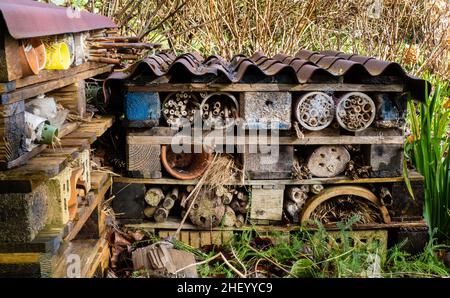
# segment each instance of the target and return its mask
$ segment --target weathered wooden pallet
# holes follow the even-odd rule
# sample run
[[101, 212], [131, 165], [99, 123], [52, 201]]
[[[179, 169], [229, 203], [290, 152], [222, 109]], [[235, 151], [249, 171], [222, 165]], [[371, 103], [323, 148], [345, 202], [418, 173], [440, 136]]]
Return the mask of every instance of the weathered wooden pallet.
[[[114, 117], [110, 116], [98, 117], [89, 122], [78, 125], [68, 124], [68, 129], [63, 129], [63, 133], [67, 135], [61, 137], [61, 146], [51, 149], [44, 145], [37, 150], [39, 151], [32, 153], [36, 156], [22, 162], [26, 165], [5, 171], [0, 171], [0, 193], [26, 193], [31, 192], [44, 181], [59, 174], [60, 171], [71, 161], [75, 159], [75, 155], [84, 150], [90, 149], [90, 145], [112, 125]], [[73, 137], [70, 134], [75, 133]]]
[[[91, 203], [88, 207], [80, 208], [79, 216], [77, 221], [67, 224], [50, 225], [41, 230], [35, 239], [30, 242], [22, 243], [8, 242], [10, 243], [0, 243], [0, 276], [41, 277], [92, 277], [98, 272], [101, 277], [108, 266], [109, 256], [109, 246], [103, 236], [105, 232], [104, 224], [105, 217], [97, 216], [94, 211], [100, 212], [101, 206], [105, 195], [111, 184], [109, 174], [96, 172], [93, 176], [96, 183], [92, 185], [94, 190], [95, 196]], [[98, 233], [96, 239], [71, 240], [78, 237], [86, 223], [93, 215], [97, 219]], [[70, 264], [80, 267], [71, 270]], [[77, 259], [73, 259], [73, 255], [78, 256]], [[80, 275], [76, 275], [79, 271]], [[79, 261], [79, 263], [72, 263]]]
[[[38, 75], [33, 78], [24, 78], [19, 85], [21, 87], [16, 87], [12, 88], [13, 84], [9, 83], [5, 85], [5, 83], [0, 83], [1, 88], [6, 91], [0, 94], [0, 105], [8, 104], [33, 97], [76, 83], [76, 82], [90, 78], [100, 74], [106, 73], [111, 71], [112, 65], [92, 63], [87, 63], [82, 65], [62, 72], [66, 72], [58, 76], [58, 71], [45, 71], [41, 74]], [[59, 76], [64, 74], [64, 77]]]

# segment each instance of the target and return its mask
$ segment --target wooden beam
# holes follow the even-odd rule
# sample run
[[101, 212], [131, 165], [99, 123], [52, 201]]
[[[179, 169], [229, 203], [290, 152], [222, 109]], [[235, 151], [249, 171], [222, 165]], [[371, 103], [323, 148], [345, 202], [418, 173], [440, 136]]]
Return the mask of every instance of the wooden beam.
[[[288, 232], [301, 230], [303, 226], [297, 225], [286, 226], [274, 225], [247, 225], [239, 228], [235, 227], [220, 227], [222, 226], [207, 229], [211, 231], [237, 231], [254, 230], [260, 232], [268, 232], [279, 231]], [[377, 224], [354, 224], [351, 229], [355, 230], [380, 229], [403, 228], [426, 227], [426, 221], [412, 221], [410, 222], [392, 222], [388, 224], [383, 223]], [[159, 223], [153, 222], [148, 222], [137, 224], [126, 224], [125, 226], [127, 227], [146, 230], [152, 230], [156, 229], [167, 230], [173, 229], [176, 230], [180, 224], [180, 219], [170, 217], [164, 222]], [[182, 230], [205, 230], [189, 223], [184, 223]], [[340, 228], [335, 224], [323, 225], [328, 230], [339, 230]], [[307, 228], [313, 230], [318, 228], [312, 225], [311, 226], [307, 226]]]
[[[404, 136], [350, 136], [346, 135], [334, 136], [306, 136], [300, 139], [296, 137], [278, 137], [278, 145], [339, 145], [362, 144], [392, 144], [404, 145]], [[180, 136], [176, 136], [177, 139], [176, 144], [203, 144], [207, 146], [228, 144], [239, 145], [271, 144], [271, 137], [261, 138], [245, 136], [232, 136], [228, 137], [218, 136], [209, 137], [205, 135], [202, 137]], [[171, 144], [175, 141], [173, 136], [135, 136], [127, 136], [127, 144], [140, 145], [154, 145]]]
[[85, 71], [77, 74], [73, 76], [66, 77], [61, 79], [57, 79], [37, 84], [32, 85], [7, 93], [0, 95], [0, 104], [4, 104], [11, 103], [15, 102], [19, 100], [31, 98], [44, 93], [61, 88], [74, 83], [78, 81], [93, 77], [99, 74], [106, 73], [112, 70], [112, 65], [108, 65], [97, 68]]
[[[336, 176], [338, 177], [324, 178], [316, 178], [300, 180], [245, 180], [244, 185], [300, 185], [305, 184], [309, 185], [318, 184], [356, 184], [379, 183], [385, 183], [402, 182], [406, 179], [402, 176], [381, 178], [363, 178], [354, 180], [344, 176]], [[198, 180], [181, 180], [169, 178], [152, 179], [146, 178], [113, 177], [113, 181], [117, 183], [153, 184], [162, 185], [193, 185], [197, 184]], [[410, 181], [423, 181], [423, 176], [413, 170], [409, 175]], [[241, 180], [231, 183], [234, 185], [242, 185]]]
[[220, 84], [198, 83], [185, 84], [173, 83], [153, 83], [155, 84], [139, 85], [127, 85], [127, 89], [130, 91], [142, 91], [165, 92], [207, 92], [205, 91], [214, 92], [220, 91], [225, 92], [265, 91], [288, 91], [292, 92], [305, 91], [349, 91], [372, 92], [403, 92], [405, 87], [401, 84], [346, 84], [342, 83], [302, 84], [260, 84], [262, 83], [250, 84], [239, 83], [231, 84]]

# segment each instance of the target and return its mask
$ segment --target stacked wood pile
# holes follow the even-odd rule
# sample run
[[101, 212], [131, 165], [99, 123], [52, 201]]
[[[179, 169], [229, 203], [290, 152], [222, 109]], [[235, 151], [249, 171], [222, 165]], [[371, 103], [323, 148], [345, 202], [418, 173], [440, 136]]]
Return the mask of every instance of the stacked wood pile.
[[88, 53], [88, 61], [97, 62], [120, 65], [121, 64], [129, 65], [147, 56], [149, 51], [160, 47], [160, 44], [140, 42], [139, 37], [131, 36], [120, 36], [117, 29], [100, 30], [90, 36], [87, 40], [87, 44], [89, 48]]
[[173, 186], [175, 187], [149, 187], [146, 192], [144, 198], [146, 205], [143, 211], [145, 217], [160, 223], [164, 222], [171, 216], [184, 217], [187, 211], [191, 207], [188, 217], [193, 224], [199, 227], [205, 228], [218, 227], [222, 222], [225, 227], [240, 227], [245, 223], [245, 219], [249, 206], [249, 197], [245, 190], [231, 186], [232, 187], [222, 187], [213, 191], [203, 190], [199, 193], [196, 200], [188, 199], [189, 195], [194, 189], [195, 186], [190, 185], [185, 187]]

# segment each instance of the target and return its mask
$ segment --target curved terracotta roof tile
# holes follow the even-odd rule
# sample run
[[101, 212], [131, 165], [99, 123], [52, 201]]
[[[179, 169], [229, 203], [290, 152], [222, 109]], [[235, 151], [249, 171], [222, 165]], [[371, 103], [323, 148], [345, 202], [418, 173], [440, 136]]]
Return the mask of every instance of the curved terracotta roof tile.
[[294, 57], [281, 53], [269, 58], [260, 52], [255, 52], [252, 56], [236, 55], [229, 62], [216, 54], [205, 58], [196, 52], [183, 54], [176, 57], [170, 54], [163, 53], [150, 56], [137, 63], [123, 72], [114, 72], [107, 80], [144, 79], [148, 82], [158, 77], [167, 76], [169, 82], [180, 83], [203, 82], [238, 83], [254, 83], [258, 82], [273, 83], [325, 83], [329, 82], [366, 83], [380, 76], [393, 77], [398, 81], [405, 84], [406, 90], [410, 91], [415, 98], [420, 100], [424, 98], [426, 82], [421, 79], [408, 75], [398, 63], [379, 60], [380, 59], [335, 51], [328, 51], [316, 52], [305, 50], [299, 50]]

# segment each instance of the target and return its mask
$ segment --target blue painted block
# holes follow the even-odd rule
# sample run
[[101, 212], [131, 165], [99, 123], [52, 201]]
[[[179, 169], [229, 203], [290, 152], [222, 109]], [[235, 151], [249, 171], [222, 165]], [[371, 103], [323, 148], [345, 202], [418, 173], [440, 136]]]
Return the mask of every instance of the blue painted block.
[[134, 121], [155, 120], [159, 120], [160, 116], [161, 106], [159, 94], [155, 92], [126, 92], [124, 100], [124, 104], [125, 116], [127, 120]]

